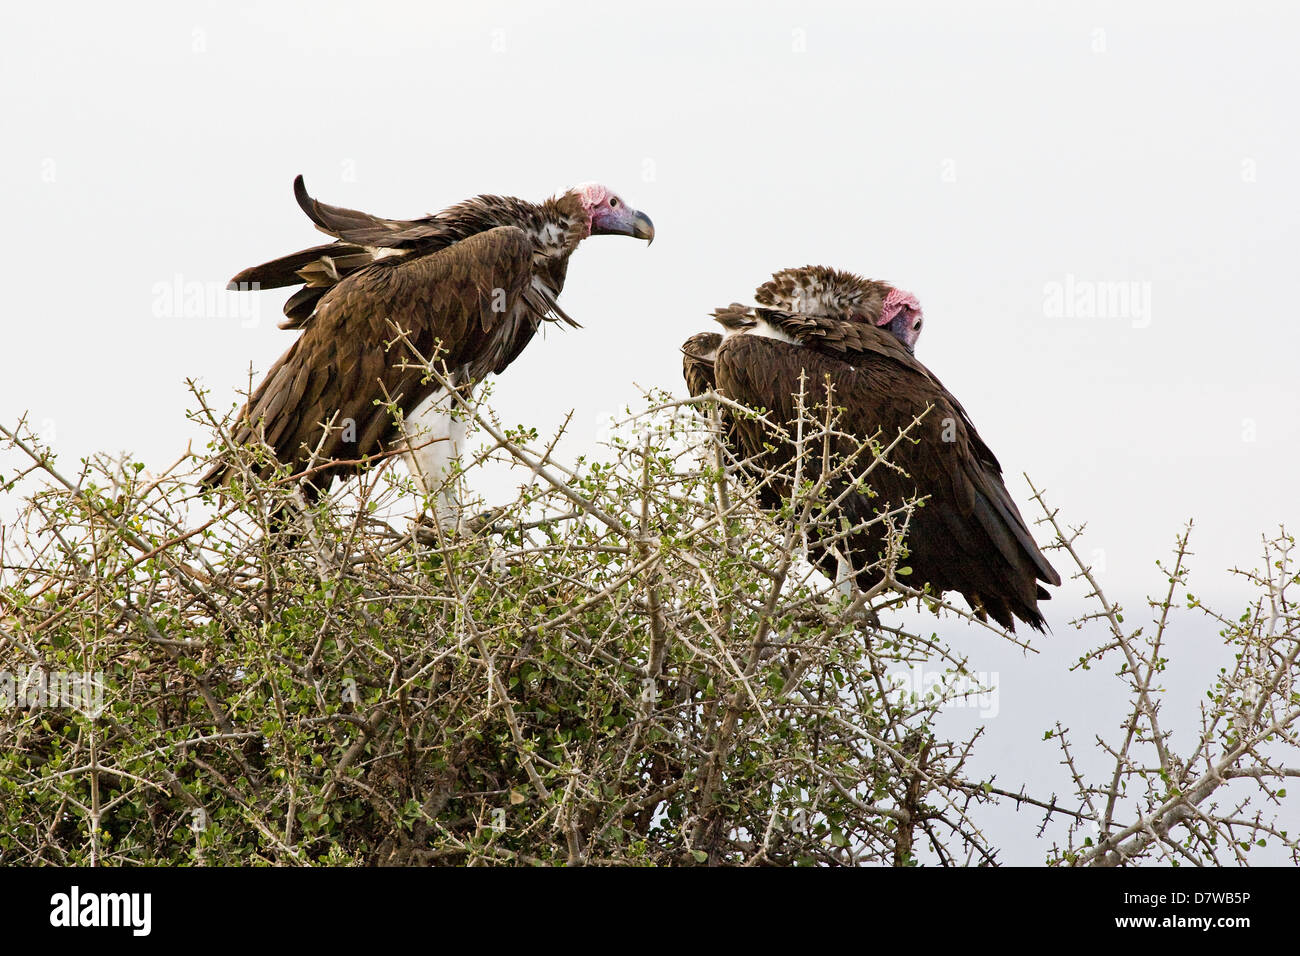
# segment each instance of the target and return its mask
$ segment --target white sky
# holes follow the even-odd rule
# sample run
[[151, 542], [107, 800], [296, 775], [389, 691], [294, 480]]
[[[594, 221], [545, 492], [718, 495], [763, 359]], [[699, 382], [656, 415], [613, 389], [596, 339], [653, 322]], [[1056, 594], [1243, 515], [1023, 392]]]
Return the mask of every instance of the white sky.
[[[1104, 562], [1103, 583], [1136, 612], [1184, 519], [1196, 518], [1194, 591], [1235, 595], [1224, 568], [1255, 564], [1260, 533], [1300, 524], [1300, 394], [1293, 278], [1300, 258], [1297, 10], [1274, 4], [917, 4], [302, 4], [277, 9], [184, 3], [7, 7], [0, 42], [5, 315], [0, 417], [11, 423], [25, 410], [66, 458], [124, 449], [162, 467], [200, 433], [185, 420], [186, 376], [200, 379], [224, 406], [253, 364], [260, 375], [295, 335], [275, 329], [284, 293], [262, 293], [254, 316], [158, 313], [158, 284], [223, 284], [235, 271], [319, 240], [291, 199], [291, 178], [300, 171], [319, 199], [395, 217], [414, 217], [483, 191], [539, 199], [580, 180], [602, 180], [655, 219], [656, 243], [596, 237], [573, 256], [563, 307], [587, 327], [539, 339], [497, 384], [494, 405], [504, 420], [552, 427], [575, 410], [570, 455], [591, 450], [606, 416], [638, 395], [632, 383], [682, 390], [678, 347], [716, 305], [744, 298], [775, 268], [823, 262], [891, 281], [919, 295], [928, 322], [917, 353], [966, 405], [1027, 514], [1026, 470], [1070, 520], [1090, 525], [1085, 548]], [[1084, 592], [1071, 582], [1046, 609], [1057, 630], [1030, 661], [955, 631], [1004, 681], [989, 761], [1010, 785], [1056, 759], [1038, 740], [1048, 702], [1114, 730], [1121, 713], [1101, 717], [1075, 677], [1056, 679], [1083, 647], [1064, 621]], [[1095, 291], [1098, 283], [1122, 283], [1140, 294], [1122, 315], [1088, 317], [1049, 308], [1050, 284]], [[1187, 630], [1187, 706], [1222, 656], [1210, 627]], [[1006, 833], [1025, 831], [1024, 860], [1041, 860], [1024, 817]]]

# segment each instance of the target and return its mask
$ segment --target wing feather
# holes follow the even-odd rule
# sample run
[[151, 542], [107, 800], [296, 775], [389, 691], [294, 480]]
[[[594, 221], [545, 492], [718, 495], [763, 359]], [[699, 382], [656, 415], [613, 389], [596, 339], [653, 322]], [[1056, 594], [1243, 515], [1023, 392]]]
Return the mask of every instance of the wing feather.
[[299, 174], [294, 181], [294, 194], [299, 206], [319, 230], [346, 242], [361, 246], [398, 247], [439, 236], [443, 231], [435, 216], [412, 220], [391, 220], [360, 211], [321, 202], [308, 195], [303, 177]]
[[[770, 409], [778, 421], [794, 421], [800, 372], [806, 373], [810, 404], [827, 401], [827, 387], [833, 386], [832, 404], [845, 408], [843, 424], [861, 440], [881, 430], [881, 442], [888, 443], [929, 405], [932, 409], [909, 435], [919, 441], [900, 443], [892, 460], [906, 472], [877, 468], [870, 478], [875, 497], [853, 493], [844, 506], [855, 522], [922, 494], [928, 500], [913, 516], [909, 540], [917, 582], [930, 582], [936, 591], [961, 590], [973, 607], [1011, 627], [1013, 613], [1037, 628], [1044, 622], [1034, 602], [1041, 596], [1035, 578], [1059, 585], [1060, 578], [1038, 548], [1003, 483], [1000, 468], [957, 401], [892, 335], [870, 326], [838, 331], [821, 321], [791, 313], [754, 310], [789, 334], [802, 333], [804, 346], [749, 334], [730, 335], [717, 349], [714, 367], [718, 390], [745, 405]], [[736, 420], [734, 432], [749, 456], [768, 457], [776, 467], [789, 457], [758, 422]], [[885, 541], [878, 531], [862, 535], [852, 543], [859, 568], [875, 560]], [[847, 455], [856, 443], [844, 440], [836, 453]]]
[[[322, 423], [333, 417], [339, 427], [349, 420], [355, 424], [356, 442], [344, 442], [344, 428], [337, 427], [326, 437], [321, 451], [327, 458], [354, 459], [379, 453], [396, 438], [393, 419], [383, 402], [392, 399], [406, 415], [438, 387], [424, 380], [422, 369], [399, 367], [414, 362], [414, 356], [386, 346], [395, 339], [390, 320], [408, 332], [413, 346], [428, 359], [437, 351], [447, 367], [475, 379], [491, 370], [503, 353], [518, 354], [541, 320], [520, 301], [532, 279], [533, 244], [524, 231], [515, 227], [499, 227], [482, 232], [435, 252], [406, 259], [381, 260], [348, 276], [326, 292], [304, 332], [270, 370], [240, 414], [234, 436], [239, 443], [250, 440], [259, 421], [279, 460], [301, 466], [322, 438]], [[228, 466], [219, 463], [203, 479], [207, 485], [221, 482]]]

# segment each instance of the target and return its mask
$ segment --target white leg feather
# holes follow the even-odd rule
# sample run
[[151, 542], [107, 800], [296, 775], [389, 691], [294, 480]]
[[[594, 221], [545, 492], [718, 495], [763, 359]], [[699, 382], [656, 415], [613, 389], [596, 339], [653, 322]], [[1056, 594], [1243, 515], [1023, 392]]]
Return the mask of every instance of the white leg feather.
[[446, 391], [439, 391], [420, 404], [405, 420], [408, 466], [415, 481], [426, 497], [433, 496], [436, 520], [443, 529], [456, 530], [461, 518], [461, 479], [457, 474], [462, 454], [466, 447], [469, 423], [463, 412], [454, 412], [455, 404]]
[[834, 583], [837, 590], [846, 600], [852, 600], [854, 589], [854, 572], [851, 565], [838, 549], [833, 549], [837, 562], [836, 578]]

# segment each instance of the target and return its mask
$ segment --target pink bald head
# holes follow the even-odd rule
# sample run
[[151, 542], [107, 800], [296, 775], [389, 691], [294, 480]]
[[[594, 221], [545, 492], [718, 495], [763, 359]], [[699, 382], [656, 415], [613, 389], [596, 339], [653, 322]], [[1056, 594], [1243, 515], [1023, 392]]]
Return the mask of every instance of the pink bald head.
[[911, 293], [892, 287], [884, 299], [876, 325], [886, 327], [910, 350], [914, 350], [923, 322], [923, 314], [918, 299]]
[[609, 198], [615, 195], [610, 189], [602, 184], [594, 182], [579, 183], [568, 191], [578, 196], [582, 203], [584, 209], [590, 214]]
[[590, 223], [590, 235], [612, 234], [627, 235], [652, 241], [654, 237], [654, 227], [649, 217], [633, 208], [605, 185], [589, 182], [576, 185], [568, 192], [578, 197]]

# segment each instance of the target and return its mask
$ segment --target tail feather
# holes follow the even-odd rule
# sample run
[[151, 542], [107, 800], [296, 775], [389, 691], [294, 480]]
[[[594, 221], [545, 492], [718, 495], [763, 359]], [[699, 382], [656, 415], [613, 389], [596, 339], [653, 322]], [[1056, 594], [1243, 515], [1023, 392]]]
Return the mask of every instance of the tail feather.
[[270, 289], [303, 284], [306, 279], [298, 273], [324, 258], [337, 259], [344, 256], [359, 254], [366, 255], [362, 247], [335, 242], [316, 246], [245, 269], [231, 279], [227, 288], [236, 291], [252, 287]]
[[335, 242], [313, 247], [243, 270], [230, 281], [228, 288], [234, 291], [272, 289], [298, 285], [302, 287], [285, 303], [284, 310], [287, 320], [279, 326], [284, 329], [301, 328], [310, 317], [321, 297], [346, 276], [372, 264], [375, 258], [369, 249], [351, 243]]

